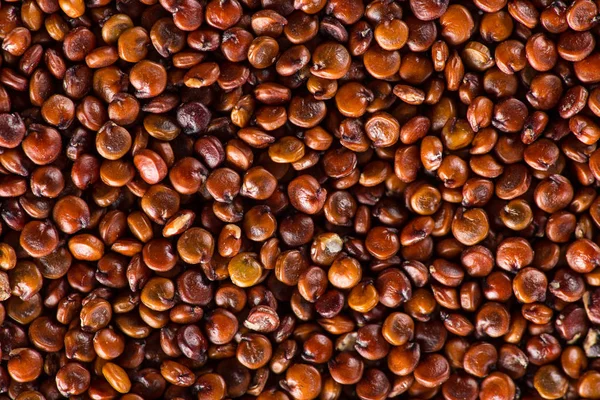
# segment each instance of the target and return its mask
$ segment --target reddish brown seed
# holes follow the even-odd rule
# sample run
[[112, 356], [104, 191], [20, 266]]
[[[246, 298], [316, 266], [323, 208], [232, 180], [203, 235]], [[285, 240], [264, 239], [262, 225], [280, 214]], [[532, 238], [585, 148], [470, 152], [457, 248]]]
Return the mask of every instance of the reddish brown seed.
[[0, 6], [0, 357], [0, 396], [22, 400], [65, 397], [99, 399], [361, 399], [412, 398], [453, 400], [599, 398], [600, 316], [600, 199], [597, 188], [600, 177], [600, 87], [600, 54], [597, 49], [599, 3], [592, 0], [474, 0], [468, 3], [445, 0], [78, 0], [6, 0]]

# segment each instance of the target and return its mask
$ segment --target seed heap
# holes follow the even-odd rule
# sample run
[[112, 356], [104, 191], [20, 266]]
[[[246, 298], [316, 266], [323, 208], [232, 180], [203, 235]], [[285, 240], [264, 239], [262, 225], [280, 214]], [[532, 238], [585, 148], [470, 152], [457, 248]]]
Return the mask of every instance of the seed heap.
[[219, 400], [236, 398], [265, 400], [418, 399], [471, 400], [600, 399], [600, 148], [600, 52], [594, 50], [600, 31], [600, 1], [579, 0], [407, 0], [3, 0], [0, 7], [0, 400], [107, 399], [136, 400]]

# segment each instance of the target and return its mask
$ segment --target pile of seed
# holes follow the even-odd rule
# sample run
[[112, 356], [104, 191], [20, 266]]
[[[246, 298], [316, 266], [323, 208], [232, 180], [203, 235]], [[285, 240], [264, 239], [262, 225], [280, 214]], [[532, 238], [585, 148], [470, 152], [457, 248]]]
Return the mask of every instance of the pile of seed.
[[257, 399], [261, 400], [412, 399], [469, 400], [600, 399], [600, 148], [600, 52], [594, 52], [600, 32], [600, 3], [592, 0], [372, 0], [3, 0], [0, 7], [0, 399], [183, 400]]

